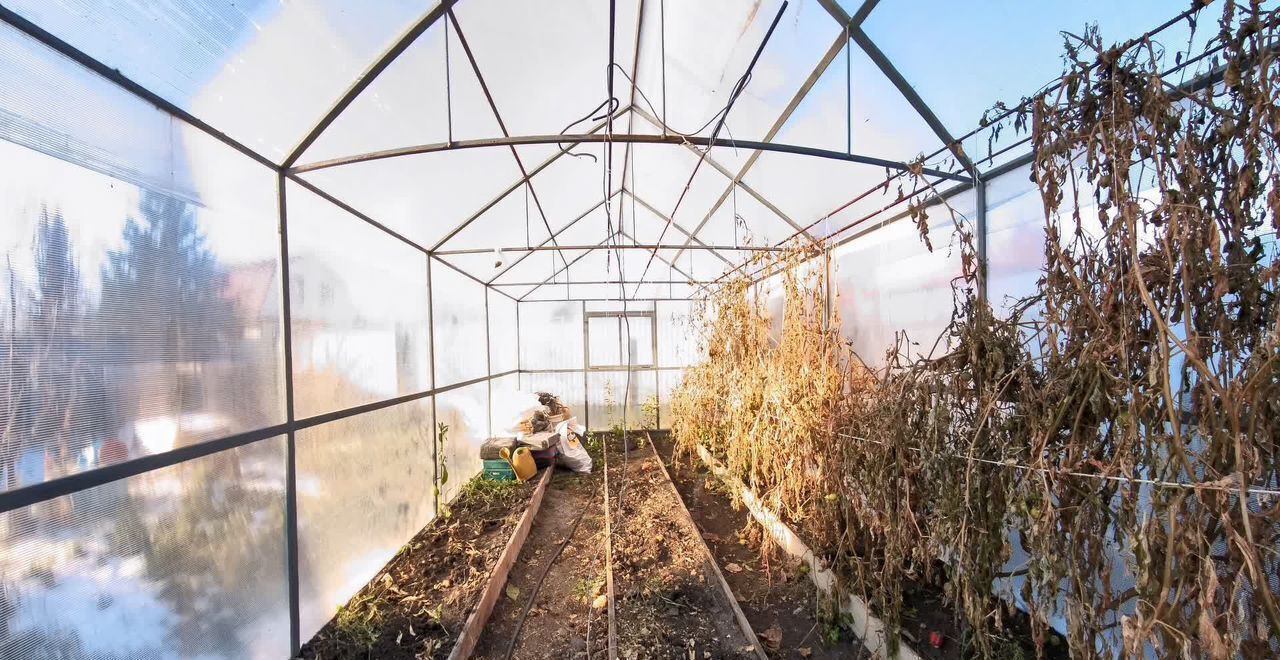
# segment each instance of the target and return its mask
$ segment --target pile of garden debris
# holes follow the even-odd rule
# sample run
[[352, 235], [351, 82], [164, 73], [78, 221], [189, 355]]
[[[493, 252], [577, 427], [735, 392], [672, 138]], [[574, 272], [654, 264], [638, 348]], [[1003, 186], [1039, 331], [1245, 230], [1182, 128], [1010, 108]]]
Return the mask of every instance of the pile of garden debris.
[[481, 447], [481, 458], [486, 461], [499, 461], [506, 460], [502, 453], [514, 454], [519, 447], [528, 447], [539, 468], [543, 468], [555, 461], [562, 467], [578, 472], [591, 472], [592, 462], [582, 443], [586, 428], [580, 424], [570, 408], [555, 395], [547, 392], [513, 394], [502, 404], [506, 409], [517, 411], [513, 424], [500, 432], [499, 436], [487, 440]]

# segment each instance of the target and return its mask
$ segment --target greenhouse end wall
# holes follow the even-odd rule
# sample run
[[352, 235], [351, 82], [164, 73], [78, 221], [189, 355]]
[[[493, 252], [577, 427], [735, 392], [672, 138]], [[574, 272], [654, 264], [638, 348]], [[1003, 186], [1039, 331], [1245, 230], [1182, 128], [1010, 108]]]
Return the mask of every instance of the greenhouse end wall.
[[682, 379], [685, 368], [697, 362], [697, 338], [692, 319], [693, 302], [662, 300], [615, 302], [565, 300], [561, 301], [524, 301], [519, 304], [520, 389], [527, 391], [550, 391], [561, 397], [591, 430], [606, 430], [622, 424], [629, 428], [669, 428], [670, 418], [670, 397]]

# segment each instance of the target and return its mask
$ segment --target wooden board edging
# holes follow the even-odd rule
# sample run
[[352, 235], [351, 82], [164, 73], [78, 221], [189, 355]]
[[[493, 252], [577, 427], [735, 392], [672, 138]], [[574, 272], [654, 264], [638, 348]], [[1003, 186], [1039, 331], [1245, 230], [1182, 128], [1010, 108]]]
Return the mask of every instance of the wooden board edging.
[[554, 461], [551, 466], [547, 467], [537, 486], [521, 519], [491, 572], [476, 608], [468, 617], [460, 634], [447, 660], [463, 660], [470, 658], [491, 615], [494, 607], [506, 583], [511, 567], [518, 556], [528, 536], [533, 520], [537, 513], [547, 486], [555, 470]]
[[[743, 502], [756, 520], [774, 539], [782, 549], [794, 558], [804, 561], [810, 568], [809, 575], [817, 588], [824, 593], [830, 595], [834, 592], [836, 580], [834, 573], [823, 565], [816, 556], [794, 531], [763, 504], [747, 486], [734, 476], [702, 446], [698, 445], [698, 454], [703, 463], [725, 484], [740, 493]], [[872, 614], [866, 602], [858, 596], [851, 594], [839, 603], [841, 610], [850, 616], [854, 630], [860, 640], [875, 657], [885, 660], [920, 660], [920, 656], [900, 639], [897, 654], [890, 657], [886, 626], [880, 619]]]
[[758, 660], [768, 660], [768, 657], [750, 623], [740, 606], [739, 602], [724, 576], [712, 551], [695, 523], [689, 510], [675, 485], [670, 473], [667, 469], [650, 436], [648, 441], [654, 457], [679, 505], [679, 510], [683, 512], [687, 527], [695, 537], [703, 553], [732, 609], [736, 620], [750, 644]]

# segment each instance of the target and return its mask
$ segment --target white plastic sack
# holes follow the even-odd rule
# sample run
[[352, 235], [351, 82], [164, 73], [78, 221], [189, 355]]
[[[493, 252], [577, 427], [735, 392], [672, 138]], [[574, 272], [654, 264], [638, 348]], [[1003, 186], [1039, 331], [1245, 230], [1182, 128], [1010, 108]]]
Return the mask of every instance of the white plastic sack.
[[585, 432], [585, 427], [578, 424], [575, 417], [562, 422], [556, 426], [556, 433], [560, 435], [559, 454], [558, 463], [575, 472], [590, 473], [592, 469], [592, 460], [588, 452], [579, 439], [581, 432]]

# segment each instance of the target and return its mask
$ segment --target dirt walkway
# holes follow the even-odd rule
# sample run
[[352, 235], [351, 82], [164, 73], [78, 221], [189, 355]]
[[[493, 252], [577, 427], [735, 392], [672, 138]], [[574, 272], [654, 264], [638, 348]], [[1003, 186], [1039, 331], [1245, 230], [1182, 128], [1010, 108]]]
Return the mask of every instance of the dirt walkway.
[[656, 447], [666, 463], [679, 492], [752, 626], [773, 657], [827, 660], [868, 657], [861, 645], [840, 630], [830, 618], [818, 616], [818, 595], [803, 566], [780, 559], [767, 567], [761, 563], [758, 541], [747, 532], [750, 515], [745, 508], [734, 509], [718, 480], [707, 472], [699, 472], [683, 461], [671, 463], [672, 444], [668, 435], [655, 436]]
[[621, 495], [621, 507], [615, 519], [614, 581], [617, 600], [617, 622], [620, 658], [755, 658], [751, 643], [739, 626], [707, 558], [651, 450], [646, 447], [632, 452], [624, 467], [620, 455], [612, 460], [611, 488]]
[[509, 577], [504, 597], [500, 599], [480, 639], [474, 658], [504, 659], [518, 621], [540, 575], [568, 534], [578, 516], [583, 516], [569, 543], [548, 574], [525, 621], [512, 657], [517, 659], [588, 658], [588, 639], [592, 658], [605, 658], [606, 618], [605, 609], [592, 607], [596, 596], [604, 592], [604, 528], [602, 500], [603, 476], [599, 470], [589, 475], [580, 475], [561, 470], [554, 475], [524, 547]]

